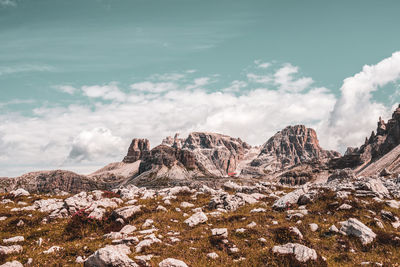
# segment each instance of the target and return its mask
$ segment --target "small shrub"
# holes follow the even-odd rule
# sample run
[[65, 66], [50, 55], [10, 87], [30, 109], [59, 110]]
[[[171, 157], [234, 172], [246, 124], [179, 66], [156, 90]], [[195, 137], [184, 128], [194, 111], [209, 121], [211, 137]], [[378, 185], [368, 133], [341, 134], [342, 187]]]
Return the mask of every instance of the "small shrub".
[[119, 194], [111, 191], [103, 191], [102, 196], [104, 198], [119, 198], [120, 196]]
[[281, 244], [285, 244], [291, 242], [297, 242], [301, 241], [298, 236], [297, 234], [296, 234], [287, 227], [280, 227], [272, 229], [271, 228], [271, 232], [273, 233], [272, 239], [273, 238], [275, 242]]

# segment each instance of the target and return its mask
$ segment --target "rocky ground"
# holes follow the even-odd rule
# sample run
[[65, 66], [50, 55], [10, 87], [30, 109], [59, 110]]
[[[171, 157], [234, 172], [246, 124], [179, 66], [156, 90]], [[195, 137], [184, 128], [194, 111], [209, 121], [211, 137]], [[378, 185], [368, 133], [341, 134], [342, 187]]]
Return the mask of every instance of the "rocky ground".
[[278, 184], [262, 182], [242, 186], [239, 182], [227, 182], [219, 189], [201, 185], [191, 188], [185, 186], [160, 189], [139, 188], [132, 185], [111, 191], [100, 191], [84, 192], [74, 195], [61, 192], [57, 195], [33, 194], [21, 189], [0, 195], [0, 266], [226, 266], [399, 266], [400, 260], [400, 209], [400, 178], [354, 178], [343, 169], [331, 175], [327, 183], [304, 185], [300, 187], [283, 187]]

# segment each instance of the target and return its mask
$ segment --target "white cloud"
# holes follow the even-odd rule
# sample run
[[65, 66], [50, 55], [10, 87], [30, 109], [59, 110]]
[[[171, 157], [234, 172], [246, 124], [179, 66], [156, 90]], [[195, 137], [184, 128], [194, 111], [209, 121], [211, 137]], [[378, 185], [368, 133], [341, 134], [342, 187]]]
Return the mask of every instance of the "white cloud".
[[[332, 148], [341, 148], [346, 145], [358, 145], [375, 126], [377, 118], [388, 110], [384, 105], [372, 101], [371, 92], [400, 77], [400, 53], [395, 53], [389, 58], [382, 61], [376, 65], [364, 67], [361, 72], [345, 80], [341, 89], [342, 95], [338, 101], [329, 89], [313, 87], [312, 79], [307, 77], [292, 77], [299, 72], [295, 66], [285, 65], [273, 74], [264, 74], [275, 79], [267, 85], [260, 84], [262, 88], [255, 89], [245, 81], [235, 80], [226, 88], [218, 92], [212, 92], [206, 87], [210, 82], [210, 77], [201, 77], [193, 80], [183, 79], [178, 82], [170, 81], [167, 90], [159, 90], [159, 83], [142, 82], [140, 88], [146, 88], [146, 94], [139, 90], [129, 90], [122, 92], [115, 82], [105, 85], [83, 86], [80, 91], [90, 100], [90, 104], [74, 104], [67, 107], [55, 106], [45, 106], [34, 109], [31, 118], [17, 113], [0, 114], [0, 149], [2, 153], [0, 160], [0, 176], [23, 173], [43, 166], [47, 168], [69, 168], [73, 170], [81, 170], [86, 166], [99, 166], [122, 159], [128, 148], [131, 139], [135, 137], [148, 138], [153, 147], [159, 144], [164, 137], [179, 131], [183, 137], [192, 131], [209, 131], [218, 132], [241, 138], [251, 144], [262, 144], [277, 131], [288, 125], [303, 124], [316, 129], [323, 147]], [[237, 90], [246, 86], [246, 90]], [[113, 101], [104, 103], [104, 99]]]
[[173, 90], [177, 88], [177, 86], [175, 83], [171, 82], [164, 82], [156, 83], [150, 82], [146, 81], [148, 82], [141, 82], [130, 85], [131, 89], [144, 92], [157, 93], [165, 92], [166, 91]]
[[19, 73], [24, 72], [45, 72], [54, 71], [55, 69], [54, 67], [46, 65], [40, 65], [24, 64], [26, 65], [8, 66], [0, 66], [0, 76], [2, 75]]
[[250, 83], [251, 82], [263, 84], [267, 84], [271, 82], [272, 81], [272, 77], [269, 75], [258, 75], [253, 73], [249, 73], [246, 75]]
[[263, 62], [260, 60], [255, 60], [254, 63], [256, 64], [258, 68], [265, 69], [271, 66], [271, 63], [267, 62]]
[[246, 87], [248, 85], [247, 83], [243, 81], [242, 81], [237, 80], [233, 81], [229, 87], [223, 89], [222, 91], [227, 92], [240, 92], [241, 89]]
[[187, 86], [186, 87], [187, 90], [191, 90], [193, 89], [200, 88], [210, 83], [210, 78], [208, 77], [202, 77], [194, 79], [194, 83]]
[[88, 160], [89, 161], [101, 157], [110, 157], [117, 156], [122, 151], [123, 147], [122, 148], [123, 143], [120, 137], [113, 136], [111, 131], [106, 128], [99, 127], [89, 130], [85, 130], [81, 132], [73, 139], [72, 143], [72, 147], [67, 159], [78, 161]]
[[325, 128], [327, 138], [325, 142], [327, 146], [343, 150], [345, 147], [350, 146], [360, 145], [363, 141], [366, 135], [376, 128], [376, 122], [379, 116], [388, 117], [392, 111], [383, 104], [373, 100], [371, 93], [388, 84], [396, 81], [400, 79], [400, 52], [395, 52], [390, 57], [386, 58], [375, 65], [365, 65], [361, 71], [353, 76], [345, 79], [341, 88], [341, 97], [337, 102]]
[[54, 88], [62, 92], [69, 94], [71, 94], [71, 95], [75, 93], [76, 91], [77, 93], [77, 89], [75, 87], [68, 85], [56, 85], [58, 86], [54, 86]]
[[82, 86], [84, 87], [81, 88], [85, 95], [91, 98], [101, 98], [105, 100], [110, 100], [123, 101], [127, 97], [126, 96], [118, 87], [116, 83], [111, 83], [107, 85]]
[[[119, 92], [117, 85], [82, 86], [83, 93], [93, 101], [90, 105], [76, 104], [65, 107], [41, 107], [33, 110], [34, 117], [27, 117], [20, 114], [0, 114], [0, 148], [3, 152], [0, 161], [1, 171], [0, 176], [11, 174], [5, 172], [12, 169], [20, 174], [42, 166], [49, 168], [65, 168], [70, 165], [72, 170], [82, 170], [82, 166], [97, 166], [122, 159], [128, 148], [131, 139], [135, 137], [149, 138], [153, 147], [159, 144], [164, 137], [179, 132], [185, 135], [192, 131], [214, 131], [240, 137], [252, 144], [262, 144], [274, 133], [289, 124], [304, 123], [315, 128], [321, 120], [327, 117], [335, 102], [335, 98], [330, 92], [323, 89], [313, 88], [306, 92], [296, 93], [282, 92], [275, 89], [271, 90], [264, 88], [233, 93], [224, 91], [212, 92], [202, 87], [209, 83], [209, 78], [203, 77], [189, 81], [185, 84], [175, 84], [176, 89], [139, 95], [137, 91], [128, 91], [120, 101], [102, 102], [101, 99], [116, 99], [110, 96], [111, 92]], [[232, 82], [231, 86], [244, 86], [246, 82], [237, 80]], [[19, 169], [10, 167], [19, 164]], [[31, 162], [27, 167], [26, 162]], [[76, 164], [81, 161], [81, 165]]]
[[313, 83], [313, 79], [309, 77], [304, 77], [297, 79], [293, 79], [293, 74], [297, 74], [298, 72], [298, 67], [290, 64], [285, 64], [284, 66], [276, 71], [274, 75], [274, 80], [275, 84], [279, 85], [279, 89], [281, 90], [294, 92], [298, 92], [302, 91], [307, 88]]

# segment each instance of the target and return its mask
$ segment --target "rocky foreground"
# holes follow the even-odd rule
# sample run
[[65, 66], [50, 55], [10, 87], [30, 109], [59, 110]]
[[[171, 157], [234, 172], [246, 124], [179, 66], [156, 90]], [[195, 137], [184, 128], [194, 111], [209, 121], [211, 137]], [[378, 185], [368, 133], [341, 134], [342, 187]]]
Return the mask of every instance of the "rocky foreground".
[[399, 266], [400, 260], [400, 178], [355, 178], [350, 171], [338, 170], [330, 176], [327, 183], [306, 184], [300, 187], [283, 187], [276, 183], [263, 182], [241, 185], [237, 182], [228, 181], [220, 188], [213, 188], [203, 185], [192, 188], [185, 186], [160, 189], [139, 188], [132, 185], [107, 191], [82, 192], [74, 195], [61, 192], [57, 194], [32, 194], [21, 188], [0, 196], [0, 266], [149, 266], [368, 266]]

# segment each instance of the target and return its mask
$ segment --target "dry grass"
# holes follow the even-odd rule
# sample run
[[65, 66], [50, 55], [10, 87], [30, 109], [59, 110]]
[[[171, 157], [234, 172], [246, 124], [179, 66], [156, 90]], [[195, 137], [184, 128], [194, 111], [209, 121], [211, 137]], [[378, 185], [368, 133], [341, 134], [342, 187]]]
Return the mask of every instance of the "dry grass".
[[[356, 266], [365, 261], [382, 263], [386, 266], [399, 266], [400, 258], [400, 235], [388, 222], [380, 218], [380, 210], [385, 209], [400, 217], [400, 212], [367, 198], [367, 205], [352, 197], [345, 199], [334, 199], [334, 193], [327, 191], [314, 203], [307, 205], [309, 212], [302, 220], [300, 224], [286, 220], [286, 213], [272, 210], [273, 199], [268, 198], [256, 204], [244, 206], [235, 211], [216, 217], [209, 216], [207, 223], [191, 228], [183, 222], [186, 218], [183, 213], [192, 214], [191, 208], [181, 208], [180, 203], [184, 201], [192, 203], [208, 212], [209, 195], [201, 194], [194, 201], [191, 194], [180, 194], [176, 200], [171, 200], [171, 205], [165, 205], [160, 198], [139, 200], [137, 204], [144, 206], [142, 212], [129, 219], [128, 223], [135, 226], [140, 230], [146, 219], [153, 219], [155, 227], [159, 229], [156, 235], [161, 235], [163, 242], [151, 246], [140, 253], [136, 253], [133, 245], [130, 257], [140, 255], [153, 254], [154, 256], [150, 262], [151, 266], [157, 266], [160, 261], [169, 257], [183, 260], [190, 266]], [[25, 264], [29, 258], [34, 258], [34, 266], [80, 266], [74, 262], [77, 256], [88, 256], [112, 241], [102, 238], [103, 234], [121, 229], [122, 225], [116, 223], [109, 210], [103, 221], [90, 220], [85, 216], [77, 216], [66, 219], [59, 219], [47, 224], [40, 223], [48, 215], [37, 212], [11, 212], [10, 208], [19, 206], [15, 204], [0, 205], [0, 216], [8, 216], [8, 220], [0, 221], [0, 239], [21, 235], [25, 237], [25, 241], [20, 244], [24, 247], [24, 253], [0, 258], [0, 265], [6, 261], [17, 260]], [[339, 222], [354, 217], [368, 225], [377, 235], [376, 240], [368, 246], [363, 246], [357, 238], [328, 233], [328, 228], [333, 224], [340, 228]], [[318, 261], [301, 264], [289, 256], [274, 255], [271, 250], [274, 245], [283, 244], [289, 242], [297, 242], [315, 249], [318, 254]], [[225, 243], [219, 238], [211, 237], [211, 228], [227, 228], [229, 243]], [[385, 230], [378, 229], [373, 222], [373, 217], [368, 209], [376, 212], [376, 216], [384, 222]], [[55, 245], [63, 247], [57, 254], [43, 254], [42, 252]], [[301, 240], [287, 228], [293, 226], [297, 226], [305, 237]], [[168, 237], [170, 232], [179, 232], [179, 242], [172, 243]], [[352, 205], [354, 209], [346, 211], [336, 210], [343, 202]], [[33, 196], [29, 198], [23, 196], [17, 201], [24, 201], [30, 204], [36, 199], [45, 196]], [[309, 223], [317, 223], [320, 228], [315, 232], [310, 232]], [[251, 210], [260, 207], [267, 209], [266, 213], [250, 213]], [[211, 252], [217, 252], [219, 259], [209, 259], [206, 255]], [[156, 211], [158, 205], [166, 206], [168, 212]], [[251, 229], [246, 226], [253, 221], [258, 225]], [[36, 242], [39, 238], [43, 238], [43, 244], [39, 248]], [[245, 233], [236, 233], [237, 228], [246, 228]], [[237, 247], [240, 251], [236, 253], [230, 252], [231, 247]], [[15, 225], [22, 219], [26, 224], [21, 227]], [[272, 225], [273, 220], [278, 221], [278, 225]], [[259, 241], [260, 237], [265, 238], [266, 242]], [[321, 257], [326, 257], [326, 263]], [[175, 210], [180, 207], [181, 212]], [[241, 261], [236, 261], [242, 258], [246, 258]], [[298, 208], [294, 204], [293, 209]]]

